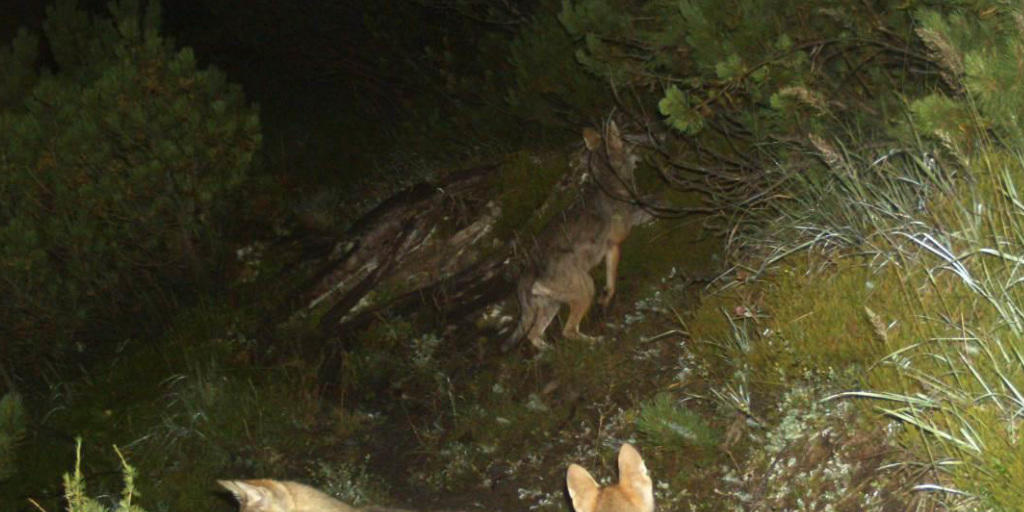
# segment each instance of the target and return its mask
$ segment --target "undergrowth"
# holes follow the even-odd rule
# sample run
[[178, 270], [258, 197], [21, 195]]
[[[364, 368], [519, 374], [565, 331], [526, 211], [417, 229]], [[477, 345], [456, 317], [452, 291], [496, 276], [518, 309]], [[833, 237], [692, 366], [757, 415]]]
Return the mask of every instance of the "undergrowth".
[[[91, 497], [86, 491], [86, 479], [81, 468], [82, 462], [82, 440], [79, 436], [75, 441], [74, 471], [70, 473], [64, 473], [62, 480], [67, 512], [146, 512], [135, 501], [139, 494], [135, 484], [136, 469], [129, 464], [116, 446], [112, 448], [120, 460], [120, 468], [123, 488], [115, 495], [120, 498], [113, 502], [113, 495], [97, 498]], [[47, 512], [46, 508], [30, 498], [30, 503], [42, 512]]]
[[[274, 275], [292, 261], [246, 262], [245, 294], [256, 298], [218, 297], [180, 311], [161, 340], [124, 340], [107, 365], [89, 367], [27, 399], [24, 415], [0, 401], [4, 423], [0, 432], [0, 470], [0, 485], [17, 490], [18, 502], [0, 507], [24, 511], [28, 488], [39, 506], [56, 511], [62, 494], [51, 477], [70, 463], [63, 457], [27, 457], [32, 453], [68, 453], [70, 433], [86, 430], [97, 445], [117, 444], [141, 469], [137, 485], [121, 457], [97, 451], [68, 483], [67, 502], [95, 508], [76, 481], [86, 473], [99, 493], [134, 502], [140, 488], [150, 510], [210, 509], [215, 478], [260, 477], [304, 480], [353, 503], [435, 505], [424, 496], [446, 498], [468, 507], [564, 510], [564, 467], [575, 461], [601, 475], [614, 475], [614, 454], [623, 441], [637, 444], [656, 483], [656, 501], [662, 510], [1021, 510], [1024, 471], [1019, 416], [1024, 403], [1024, 296], [1020, 296], [1024, 157], [998, 141], [1007, 123], [987, 123], [979, 110], [949, 126], [933, 109], [978, 93], [978, 82], [949, 86], [956, 98], [931, 97], [909, 106], [912, 115], [928, 115], [934, 132], [920, 135], [909, 125], [891, 126], [882, 143], [856, 130], [831, 139], [816, 135], [788, 147], [814, 161], [813, 166], [762, 169], [772, 199], [731, 221], [729, 268], [721, 272], [717, 239], [681, 219], [639, 228], [624, 248], [619, 295], [610, 311], [592, 313], [583, 328], [604, 338], [598, 343], [557, 339], [549, 351], [497, 353], [498, 340], [466, 335], [428, 315], [396, 315], [383, 310], [369, 327], [326, 341], [311, 317], [267, 325], [265, 298], [280, 291]], [[545, 217], [534, 211], [555, 184], [562, 157], [516, 152], [498, 178], [506, 209], [496, 229], [502, 239], [539, 230]], [[339, 232], [354, 210], [339, 191], [328, 191], [295, 210], [324, 232]], [[709, 200], [725, 204], [731, 194]]]

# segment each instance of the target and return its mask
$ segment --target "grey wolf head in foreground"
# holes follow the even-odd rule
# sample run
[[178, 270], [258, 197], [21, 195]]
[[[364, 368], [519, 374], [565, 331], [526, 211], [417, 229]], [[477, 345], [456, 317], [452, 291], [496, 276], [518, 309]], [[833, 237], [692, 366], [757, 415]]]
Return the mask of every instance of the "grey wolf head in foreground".
[[589, 178], [577, 201], [548, 224], [538, 237], [530, 253], [530, 266], [519, 278], [517, 288], [521, 316], [516, 328], [501, 348], [506, 351], [525, 336], [538, 350], [546, 347], [543, 334], [563, 304], [569, 305], [569, 315], [563, 326], [563, 336], [572, 339], [594, 339], [579, 331], [580, 323], [592, 305], [596, 288], [589, 272], [603, 260], [606, 268], [606, 288], [601, 300], [602, 307], [607, 307], [614, 295], [621, 244], [629, 234], [633, 226], [649, 220], [651, 216], [637, 205], [634, 175], [636, 159], [624, 142], [615, 123], [610, 121], [603, 136], [593, 129], [587, 128], [583, 131], [585, 146], [580, 162]]
[[254, 480], [218, 480], [219, 484], [231, 492], [239, 503], [239, 512], [359, 512], [354, 508], [339, 501], [324, 493], [306, 485], [294, 482], [264, 479]]
[[601, 489], [587, 470], [576, 464], [571, 464], [567, 471], [566, 484], [575, 512], [652, 512], [654, 507], [652, 482], [642, 458], [637, 450], [628, 443], [621, 446], [618, 457], [619, 483]]

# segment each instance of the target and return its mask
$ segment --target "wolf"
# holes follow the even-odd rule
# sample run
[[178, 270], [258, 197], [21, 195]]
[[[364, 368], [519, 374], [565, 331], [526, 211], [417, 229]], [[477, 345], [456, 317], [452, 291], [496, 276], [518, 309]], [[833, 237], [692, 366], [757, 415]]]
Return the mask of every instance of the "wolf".
[[620, 246], [633, 227], [653, 218], [638, 204], [634, 174], [637, 159], [625, 144], [614, 121], [608, 123], [603, 136], [591, 127], [583, 129], [584, 149], [579, 161], [590, 181], [585, 183], [577, 201], [542, 230], [530, 252], [528, 266], [517, 281], [517, 296], [520, 308], [519, 322], [513, 332], [502, 345], [502, 350], [507, 351], [525, 336], [537, 350], [548, 347], [542, 335], [564, 303], [569, 305], [569, 315], [563, 326], [563, 336], [570, 339], [595, 339], [579, 331], [580, 323], [592, 305], [596, 288], [589, 272], [604, 260], [606, 269], [605, 290], [600, 302], [606, 308], [614, 295], [621, 250]]
[[217, 480], [219, 484], [231, 492], [239, 503], [239, 512], [359, 512], [360, 510], [335, 499], [325, 493], [306, 485], [295, 482], [266, 479], [256, 479], [254, 480]]
[[618, 456], [619, 482], [615, 485], [601, 488], [587, 470], [576, 464], [572, 464], [567, 468], [566, 485], [575, 512], [653, 512], [654, 504], [652, 481], [642, 458], [637, 450], [632, 445], [625, 443], [620, 448]]

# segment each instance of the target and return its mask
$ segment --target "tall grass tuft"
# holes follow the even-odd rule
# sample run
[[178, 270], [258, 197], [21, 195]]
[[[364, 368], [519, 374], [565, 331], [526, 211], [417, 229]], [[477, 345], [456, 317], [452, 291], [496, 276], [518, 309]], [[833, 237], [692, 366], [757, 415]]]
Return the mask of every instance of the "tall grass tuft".
[[852, 249], [874, 268], [889, 267], [885, 279], [899, 279], [897, 288], [914, 311], [879, 311], [864, 305], [867, 318], [862, 320], [888, 352], [856, 391], [834, 396], [872, 399], [880, 412], [904, 425], [898, 440], [905, 449], [905, 463], [926, 468], [914, 489], [954, 510], [1024, 510], [1024, 449], [1021, 432], [1024, 409], [1024, 284], [1024, 154], [992, 143], [967, 155], [947, 148], [955, 165], [945, 165], [922, 149], [893, 151], [872, 159], [856, 156], [840, 144], [817, 139], [811, 141], [827, 170], [820, 172], [779, 171], [786, 181], [786, 198], [757, 215], [772, 215], [771, 229], [750, 235], [747, 246], [765, 248], [765, 266], [811, 247]]
[[929, 310], [921, 314], [919, 322], [931, 324], [934, 335], [892, 352], [882, 363], [898, 370], [902, 380], [895, 389], [867, 390], [844, 394], [879, 400], [878, 409], [910, 427], [903, 441], [921, 455], [932, 470], [929, 478], [917, 488], [955, 499], [955, 510], [1024, 510], [1024, 490], [1018, 483], [1024, 479], [1024, 448], [1021, 436], [1021, 415], [1024, 410], [1024, 309], [1024, 291], [1020, 288], [1024, 261], [1024, 225], [1020, 217], [1024, 209], [1020, 188], [1024, 170], [1024, 154], [991, 147], [969, 166], [974, 181], [959, 188], [960, 193], [920, 222], [887, 232], [892, 253], [920, 268], [920, 279], [907, 286]]

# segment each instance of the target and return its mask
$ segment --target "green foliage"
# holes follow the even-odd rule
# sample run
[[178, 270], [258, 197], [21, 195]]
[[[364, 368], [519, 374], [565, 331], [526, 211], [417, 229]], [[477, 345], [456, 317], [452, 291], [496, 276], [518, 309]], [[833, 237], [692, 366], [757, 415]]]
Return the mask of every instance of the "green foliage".
[[671, 85], [666, 89], [664, 97], [658, 103], [659, 112], [666, 117], [666, 122], [676, 130], [689, 135], [695, 135], [703, 129], [703, 119], [693, 107], [688, 96], [675, 85]]
[[80, 437], [76, 439], [76, 453], [74, 474], [64, 473], [63, 480], [68, 512], [146, 512], [141, 507], [133, 502], [138, 493], [135, 487], [136, 470], [130, 466], [115, 445], [114, 449], [117, 453], [122, 466], [123, 484], [120, 500], [115, 505], [105, 505], [98, 500], [90, 497], [86, 493], [85, 480], [81, 472], [81, 449], [82, 441]]
[[[980, 2], [974, 9], [954, 10], [922, 9], [915, 14], [918, 22], [917, 34], [926, 44], [932, 58], [939, 67], [948, 89], [946, 102], [930, 96], [916, 101], [912, 106], [924, 132], [937, 135], [948, 143], [961, 148], [978, 147], [977, 139], [989, 130], [1001, 141], [1011, 147], [1017, 147], [1024, 143], [1024, 134], [1019, 121], [1024, 112], [1024, 72], [1018, 64], [1024, 53], [1024, 26], [1020, 25], [1019, 10], [997, 2]], [[969, 112], [977, 110], [978, 117], [971, 119]], [[943, 122], [943, 116], [950, 116]]]
[[26, 431], [26, 414], [20, 393], [8, 392], [0, 400], [0, 481], [4, 481], [14, 475], [18, 469], [16, 457], [18, 446], [24, 438]]
[[916, 127], [920, 129], [922, 133], [932, 134], [951, 141], [956, 141], [962, 133], [963, 128], [972, 125], [975, 117], [971, 109], [965, 104], [947, 96], [939, 94], [934, 94], [918, 99], [909, 106], [914, 116]]
[[[1022, 494], [1014, 483], [1024, 476], [1024, 459], [1020, 456], [1017, 411], [1024, 384], [1021, 310], [1016, 306], [1023, 298], [1014, 281], [1021, 259], [1003, 249], [1024, 243], [1024, 226], [1018, 216], [1024, 156], [989, 145], [967, 169], [976, 181], [959, 186], [957, 195], [946, 198], [918, 216], [914, 222], [939, 235], [935, 237], [914, 234], [910, 247], [903, 244], [904, 236], [896, 230], [887, 236], [887, 248], [899, 259], [914, 263], [915, 270], [904, 273], [904, 292], [928, 314], [902, 319], [896, 333], [912, 328], [918, 332], [913, 344], [895, 345], [880, 365], [900, 377], [898, 382], [853, 394], [877, 399], [878, 409], [908, 426], [901, 440], [923, 461], [944, 460], [954, 462], [935, 467], [937, 485], [960, 491], [955, 510], [1020, 510]], [[932, 274], [936, 264], [951, 270], [943, 275]]]
[[712, 447], [719, 441], [719, 437], [701, 416], [679, 403], [670, 393], [662, 392], [642, 404], [637, 422], [637, 429], [647, 440], [649, 445], [687, 452], [694, 448], [705, 450]]
[[[102, 17], [93, 16], [78, 6], [77, 0], [60, 0], [47, 7], [47, 18], [43, 25], [47, 40], [59, 72], [78, 83], [89, 83], [99, 78], [108, 66], [115, 62], [115, 49], [121, 36], [139, 38], [138, 27], [130, 26], [142, 22], [146, 30], [154, 31], [149, 37], [156, 36], [155, 32], [158, 28], [159, 7], [148, 9], [146, 20], [138, 20], [138, 1], [111, 4], [111, 13], [117, 16], [117, 11], [129, 17], [116, 21]], [[132, 35], [118, 33], [122, 30], [132, 31]], [[154, 44], [159, 40], [151, 39]]]
[[587, 72], [574, 58], [576, 44], [550, 9], [540, 8], [529, 22], [519, 29], [508, 50], [508, 58], [512, 66], [514, 85], [509, 88], [507, 99], [515, 115], [544, 125], [567, 126], [576, 131], [580, 125], [588, 125], [605, 114], [607, 101], [607, 88], [601, 79]]
[[[931, 90], [908, 96], [909, 121], [886, 132], [911, 152], [893, 151], [872, 161], [824, 138], [809, 139], [827, 172], [791, 174], [791, 200], [778, 204], [775, 243], [767, 244], [780, 256], [795, 246], [837, 242], [866, 250], [879, 270], [864, 277], [844, 276], [846, 264], [836, 265], [841, 274], [808, 287], [814, 292], [785, 291], [772, 300], [773, 329], [786, 343], [762, 350], [754, 365], [788, 360], [789, 343], [797, 342], [800, 360], [816, 359], [815, 369], [841, 361], [868, 363], [879, 348], [888, 352], [862, 382], [869, 389], [851, 395], [875, 399], [878, 409], [906, 427], [899, 440], [911, 454], [933, 471], [925, 480], [937, 489], [954, 490], [934, 498], [954, 510], [1020, 510], [1021, 496], [1015, 482], [1024, 476], [1016, 414], [1024, 382], [1022, 377], [1020, 292], [1015, 285], [1021, 259], [1006, 248], [1019, 246], [1024, 240], [1024, 227], [1019, 219], [1022, 133], [1018, 122], [1022, 114], [1020, 55], [1024, 54], [1024, 38], [1017, 11], [997, 2], [976, 2], [954, 9], [937, 6], [916, 11], [914, 32], [942, 80]], [[810, 298], [828, 297], [827, 314], [799, 295]], [[941, 147], [938, 158], [928, 153], [928, 144]], [[797, 336], [808, 336], [810, 343], [797, 341]]]
[[[836, 383], [853, 383], [868, 390], [847, 395], [875, 399], [876, 408], [906, 427], [897, 440], [907, 449], [906, 456], [932, 468], [924, 483], [954, 492], [934, 496], [954, 510], [1019, 510], [1020, 494], [1012, 482], [1024, 476], [1024, 464], [1019, 456], [1016, 411], [1024, 380], [1021, 376], [1020, 315], [1017, 305], [1023, 299], [1014, 283], [1021, 259], [1005, 249], [1024, 243], [1024, 227], [1019, 218], [1022, 157], [1001, 147], [1009, 131], [992, 128], [993, 142], [969, 132], [987, 124], [987, 116], [955, 97], [934, 95], [926, 101], [957, 110], [967, 124], [944, 136], [951, 162], [963, 163], [964, 168], [943, 167], [928, 157], [894, 153], [870, 163], [819, 140], [814, 143], [831, 173], [825, 180], [803, 182], [810, 195], [781, 204], [773, 243], [761, 242], [775, 251], [771, 262], [815, 242], [856, 246], [871, 255], [871, 260], [807, 258], [830, 271], [796, 272], [788, 262], [772, 278], [772, 290], [759, 299], [771, 309], [762, 317], [761, 310], [740, 302], [752, 320], [771, 318], [750, 354], [753, 381], [779, 380], [780, 388], [802, 375], [824, 377]], [[956, 180], [954, 172], [970, 175], [972, 180]], [[927, 111], [929, 106], [919, 101], [913, 108]], [[945, 122], [932, 110], [936, 122]]]
[[4, 73], [0, 81], [0, 110], [6, 110], [19, 106], [24, 98], [34, 85], [38, 78], [35, 63], [37, 59], [39, 47], [39, 38], [25, 29], [20, 29], [17, 35], [9, 46], [0, 48], [0, 69], [4, 69]]
[[[817, 140], [857, 149], [867, 144], [914, 145], [922, 127], [907, 116], [907, 107], [920, 98], [951, 92], [945, 74], [929, 71], [938, 65], [926, 40], [919, 37], [919, 6], [954, 16], [960, 4], [923, 1], [856, 4], [839, 0], [812, 3], [783, 0], [661, 0], [640, 3], [611, 0], [565, 0], [558, 18], [577, 45], [577, 60], [582, 67], [612, 85], [617, 105], [640, 116], [655, 108], [679, 143], [665, 142], [666, 156], [674, 165], [669, 177], [672, 185], [704, 192], [725, 223], [718, 229], [733, 229], [737, 219], [754, 218], [757, 223], [769, 223], [783, 200], [815, 197], [803, 182], [831, 181], [830, 163], [815, 157]], [[962, 108], [949, 109], [929, 115], [928, 122], [953, 129], [963, 119]], [[991, 67], [1009, 75], [1016, 66], [1006, 62]], [[972, 7], [976, 16], [983, 16], [984, 7]], [[1003, 55], [1007, 62], [1014, 59], [1012, 51]]]
[[[564, 0], [559, 19], [573, 39], [583, 43], [583, 47], [577, 51], [576, 57], [580, 64], [590, 72], [618, 86], [626, 84], [638, 84], [638, 80], [645, 85], [659, 84], [658, 73], [683, 71], [687, 66], [686, 61], [678, 52], [670, 49], [680, 47], [687, 32], [687, 20], [679, 15], [680, 10], [675, 2], [660, 1], [635, 4], [618, 0], [591, 0], [576, 2]], [[644, 57], [635, 52], [641, 48], [658, 48], [668, 51], [654, 51]], [[639, 78], [646, 75], [646, 80]]]
[[[143, 12], [130, 0], [110, 4], [111, 18], [92, 16], [79, 9], [73, 0], [62, 0], [47, 10], [46, 35], [58, 67], [55, 72], [42, 74], [33, 86], [4, 88], [4, 95], [25, 91], [18, 102], [6, 98], [0, 117], [0, 273], [3, 277], [0, 319], [6, 337], [18, 340], [17, 347], [36, 354], [58, 351], [62, 342], [72, 339], [110, 338], [129, 333], [174, 301], [175, 287], [200, 279], [222, 252], [224, 226], [231, 216], [226, 207], [243, 182], [261, 138], [257, 110], [246, 103], [239, 87], [228, 84], [223, 74], [214, 69], [200, 70], [190, 49], [176, 50], [158, 33], [159, 3], [151, 2]], [[2, 55], [17, 65], [8, 76], [31, 76], [34, 64], [29, 61], [31, 36], [22, 35]]]
[[[724, 135], [750, 143], [805, 131], [816, 111], [795, 109], [782, 113], [771, 107], [770, 97], [789, 88], [798, 87], [826, 97], [844, 97], [844, 101], [863, 98], [865, 93], [879, 93], [869, 101], [876, 104], [896, 100], [886, 88], [890, 86], [885, 76], [866, 78], [860, 84], [874, 90], [853, 89], [840, 77], [850, 72], [844, 58], [816, 64], [809, 56], [810, 47], [800, 47], [793, 42], [831, 39], [841, 52], [860, 53], [863, 39], [878, 38], [870, 24], [861, 22], [860, 16], [870, 17], [875, 13], [852, 11], [841, 16], [828, 7], [797, 2], [736, 0], [727, 2], [728, 8], [713, 0], [659, 1], [636, 4], [606, 0], [565, 1], [560, 19], [572, 36], [584, 43], [577, 56], [583, 67], [620, 87], [663, 91], [658, 107], [670, 126], [689, 136], [701, 135], [709, 143], [720, 144], [719, 138], [703, 130], [709, 124], [723, 129], [723, 122], [735, 123], [743, 129], [728, 129]], [[895, 26], [885, 28], [899, 34], [910, 21], [909, 16], [891, 18]], [[831, 101], [828, 111], [841, 103]]]

